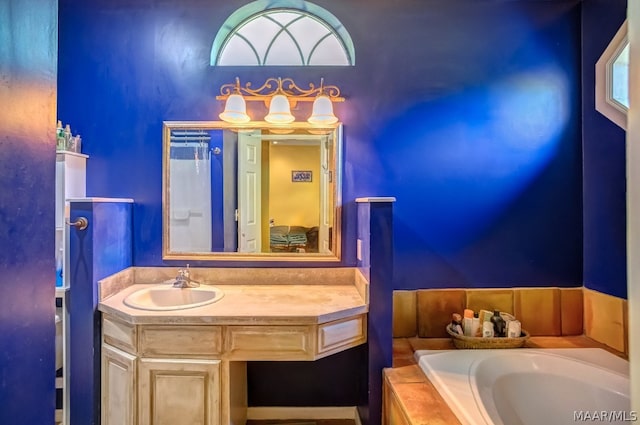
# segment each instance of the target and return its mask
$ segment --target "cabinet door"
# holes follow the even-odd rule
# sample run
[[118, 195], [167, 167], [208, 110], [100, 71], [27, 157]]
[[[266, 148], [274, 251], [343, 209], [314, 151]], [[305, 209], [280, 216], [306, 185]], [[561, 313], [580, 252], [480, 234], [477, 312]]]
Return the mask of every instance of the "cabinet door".
[[101, 425], [136, 425], [136, 420], [135, 408], [136, 404], [136, 385], [135, 381], [136, 373], [136, 357], [108, 345], [103, 344], [102, 349], [102, 367], [101, 388], [102, 396]]
[[139, 425], [220, 425], [220, 373], [221, 365], [219, 360], [165, 359], [153, 359], [141, 358], [139, 365]]

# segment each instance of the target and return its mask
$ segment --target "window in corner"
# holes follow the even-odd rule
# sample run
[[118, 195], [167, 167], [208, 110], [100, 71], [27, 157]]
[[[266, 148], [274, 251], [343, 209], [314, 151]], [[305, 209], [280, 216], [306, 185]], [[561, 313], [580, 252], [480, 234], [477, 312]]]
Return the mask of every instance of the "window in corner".
[[355, 60], [353, 44], [347, 31], [337, 18], [324, 9], [305, 1], [281, 0], [258, 0], [239, 9], [226, 20], [216, 36], [211, 50], [211, 66], [274, 66], [283, 65], [312, 66], [316, 65], [343, 66], [353, 65]]
[[628, 110], [629, 106], [629, 93], [628, 89], [629, 73], [629, 45], [628, 41], [612, 63], [611, 74], [611, 98]]
[[627, 116], [629, 105], [628, 80], [629, 80], [629, 45], [627, 37], [627, 21], [625, 21], [611, 41], [596, 64], [596, 85], [595, 89], [596, 105], [596, 109], [620, 127], [626, 130]]

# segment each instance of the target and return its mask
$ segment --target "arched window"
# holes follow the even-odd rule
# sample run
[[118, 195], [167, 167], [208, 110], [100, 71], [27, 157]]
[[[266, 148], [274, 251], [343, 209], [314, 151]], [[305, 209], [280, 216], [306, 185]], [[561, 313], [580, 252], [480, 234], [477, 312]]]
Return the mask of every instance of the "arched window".
[[211, 66], [264, 66], [275, 65], [312, 66], [317, 65], [346, 66], [355, 64], [355, 52], [351, 38], [345, 28], [336, 17], [326, 10], [309, 2], [298, 0], [258, 0], [239, 9], [228, 18], [216, 35], [211, 52]]

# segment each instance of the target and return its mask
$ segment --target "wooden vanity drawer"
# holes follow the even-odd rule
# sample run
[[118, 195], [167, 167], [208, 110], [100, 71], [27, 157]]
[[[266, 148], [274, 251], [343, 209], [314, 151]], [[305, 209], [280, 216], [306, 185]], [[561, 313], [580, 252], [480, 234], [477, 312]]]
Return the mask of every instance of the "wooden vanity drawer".
[[182, 325], [178, 326], [141, 326], [139, 338], [140, 350], [140, 355], [149, 357], [153, 356], [157, 357], [177, 355], [184, 355], [194, 358], [219, 356], [222, 349], [222, 329], [218, 326], [195, 326]]
[[366, 315], [359, 316], [327, 323], [320, 325], [318, 329], [318, 339], [317, 344], [318, 350], [318, 354], [323, 355], [328, 355], [338, 350], [342, 350], [346, 348], [356, 346], [366, 342]]
[[121, 349], [130, 354], [135, 354], [137, 349], [136, 342], [137, 337], [136, 326], [122, 322], [106, 315], [103, 316], [102, 329], [103, 341], [110, 345]]
[[225, 335], [225, 351], [229, 360], [307, 360], [314, 358], [314, 335], [312, 326], [228, 326]]

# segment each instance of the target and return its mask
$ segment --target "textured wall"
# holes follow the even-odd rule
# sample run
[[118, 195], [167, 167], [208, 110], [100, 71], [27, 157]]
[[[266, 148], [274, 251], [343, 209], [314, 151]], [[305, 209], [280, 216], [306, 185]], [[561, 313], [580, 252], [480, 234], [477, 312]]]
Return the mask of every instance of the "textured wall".
[[52, 424], [54, 420], [55, 400], [55, 309], [54, 220], [56, 80], [57, 66], [57, 2], [50, 0], [8, 0], [0, 3], [0, 179], [2, 186], [0, 193], [0, 332], [0, 423], [20, 425]]
[[335, 107], [345, 126], [344, 178], [345, 226], [344, 265], [355, 265], [355, 197], [376, 195], [395, 196], [396, 288], [550, 285], [570, 286], [582, 284], [582, 212], [580, 104], [580, 9], [577, 1], [447, 1], [443, 0], [388, 2], [384, 0], [339, 2], [315, 1], [338, 17], [352, 35], [356, 50], [356, 66], [335, 68], [257, 67], [209, 67], [210, 44], [221, 23], [245, 1], [209, 1], [161, 2], [149, 0], [109, 1], [61, 0], [60, 116], [83, 134], [87, 153], [91, 155], [88, 173], [89, 195], [134, 198], [134, 264], [162, 266], [161, 251], [161, 125], [163, 120], [214, 120], [223, 106], [214, 98], [221, 84], [231, 82], [235, 76], [257, 84], [270, 76], [290, 76], [303, 85], [324, 76], [327, 83], [339, 84], [348, 101]]
[[626, 17], [627, 0], [586, 0], [583, 4], [583, 27], [582, 31], [583, 43], [583, 130], [584, 190], [584, 283], [586, 287], [616, 296], [626, 298], [627, 291], [626, 280], [626, 185], [625, 162], [625, 131], [595, 110], [595, 64]]

